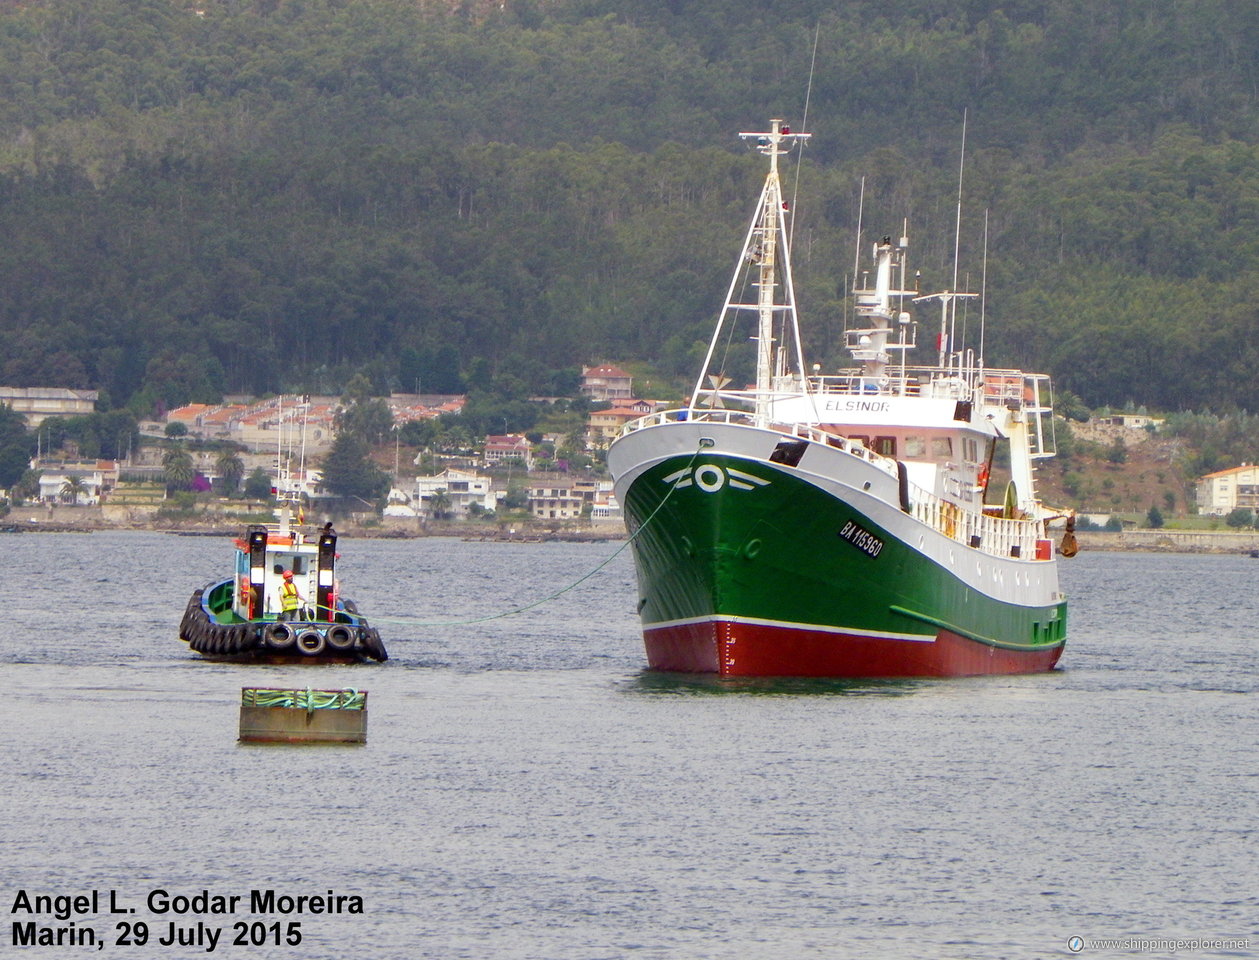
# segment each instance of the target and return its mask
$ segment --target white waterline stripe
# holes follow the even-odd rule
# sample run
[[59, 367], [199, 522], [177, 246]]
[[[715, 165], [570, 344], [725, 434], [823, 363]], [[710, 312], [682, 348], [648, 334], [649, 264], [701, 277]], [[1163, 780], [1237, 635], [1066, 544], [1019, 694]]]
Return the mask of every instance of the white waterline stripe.
[[786, 629], [805, 630], [842, 635], [926, 643], [934, 643], [937, 638], [933, 635], [899, 633], [888, 631], [876, 631], [811, 624], [806, 624], [760, 618], [714, 615], [643, 624], [643, 631], [698, 624], [722, 622], [735, 624], [742, 623]]

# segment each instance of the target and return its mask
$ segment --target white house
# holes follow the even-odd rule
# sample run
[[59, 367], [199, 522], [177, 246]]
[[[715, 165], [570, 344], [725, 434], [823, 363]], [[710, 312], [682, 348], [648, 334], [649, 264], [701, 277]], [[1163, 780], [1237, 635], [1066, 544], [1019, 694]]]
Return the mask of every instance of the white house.
[[600, 401], [610, 400], [614, 401], [630, 399], [633, 395], [632, 388], [632, 376], [623, 370], [611, 364], [604, 364], [594, 367], [583, 367], [579, 392], [593, 400]]
[[623, 514], [620, 505], [611, 489], [612, 484], [608, 482], [600, 482], [592, 504], [591, 515], [591, 520], [622, 520]]
[[407, 495], [398, 490], [390, 493], [390, 504], [385, 511], [385, 516], [418, 517], [432, 518], [433, 514], [432, 501], [437, 492], [442, 490], [450, 503], [445, 511], [455, 518], [466, 518], [474, 503], [487, 511], [495, 509], [497, 501], [491, 478], [474, 472], [449, 468], [436, 475], [415, 477], [415, 487]]
[[92, 505], [99, 503], [102, 497], [116, 486], [119, 476], [118, 464], [114, 461], [104, 460], [87, 461], [32, 461], [32, 469], [40, 471], [39, 486], [39, 499], [46, 502], [63, 502], [67, 482], [76, 477], [82, 482], [74, 503]]
[[522, 461], [526, 469], [532, 470], [534, 461], [532, 446], [526, 437], [513, 434], [505, 435], [490, 435], [485, 437], [484, 452], [484, 462], [487, 467], [509, 459], [518, 459]]
[[528, 495], [528, 509], [533, 516], [542, 519], [579, 519], [586, 501], [576, 481], [571, 479], [542, 478], [530, 484]]
[[1196, 483], [1196, 499], [1199, 513], [1223, 516], [1238, 508], [1259, 509], [1259, 466], [1244, 464], [1237, 467], [1205, 475]]

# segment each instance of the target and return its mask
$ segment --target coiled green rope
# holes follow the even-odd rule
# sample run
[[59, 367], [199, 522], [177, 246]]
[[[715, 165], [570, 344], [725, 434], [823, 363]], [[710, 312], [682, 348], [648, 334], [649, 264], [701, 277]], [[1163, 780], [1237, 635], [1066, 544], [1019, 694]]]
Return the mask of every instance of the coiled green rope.
[[366, 692], [353, 689], [341, 690], [304, 690], [261, 688], [242, 688], [242, 706], [270, 708], [283, 707], [303, 709], [308, 712], [327, 709], [364, 710], [366, 703]]

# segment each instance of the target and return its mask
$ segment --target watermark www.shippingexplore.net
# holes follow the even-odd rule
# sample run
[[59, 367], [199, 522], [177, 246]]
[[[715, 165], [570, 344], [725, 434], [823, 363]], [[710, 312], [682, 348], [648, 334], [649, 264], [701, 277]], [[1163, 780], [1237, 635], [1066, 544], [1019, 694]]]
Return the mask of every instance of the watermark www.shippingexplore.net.
[[1107, 938], [1072, 936], [1067, 941], [1068, 950], [1077, 954], [1098, 950], [1121, 951], [1139, 953], [1162, 953], [1166, 954], [1189, 953], [1207, 950], [1248, 950], [1253, 942], [1248, 938], [1143, 938], [1139, 937]]

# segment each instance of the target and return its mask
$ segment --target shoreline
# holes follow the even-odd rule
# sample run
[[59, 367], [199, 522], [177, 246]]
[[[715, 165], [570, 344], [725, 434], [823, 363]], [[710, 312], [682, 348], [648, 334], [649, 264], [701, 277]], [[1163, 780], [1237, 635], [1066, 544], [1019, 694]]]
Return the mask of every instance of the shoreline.
[[[450, 537], [479, 542], [599, 542], [624, 540], [628, 536], [621, 522], [579, 526], [505, 525], [449, 521], [417, 523], [409, 519], [392, 521], [387, 517], [379, 523], [364, 524], [348, 520], [334, 523], [338, 536], [356, 539], [417, 539], [431, 537]], [[248, 524], [227, 519], [167, 520], [132, 518], [120, 521], [103, 518], [99, 509], [60, 507], [50, 516], [45, 508], [16, 508], [0, 520], [0, 534], [76, 533], [83, 534], [110, 531], [134, 531], [163, 533], [168, 535], [238, 538]], [[311, 535], [320, 525], [308, 524]]]
[[[506, 529], [496, 524], [449, 521], [418, 523], [410, 519], [391, 522], [388, 517], [376, 525], [347, 521], [335, 524], [339, 535], [359, 539], [417, 539], [431, 537], [452, 537], [467, 541], [516, 543], [537, 542], [601, 542], [626, 540], [627, 533], [621, 522], [576, 526], [522, 526]], [[107, 520], [94, 508], [59, 508], [51, 518], [43, 508], [17, 508], [0, 520], [0, 533], [85, 533], [128, 530], [154, 532], [180, 536], [220, 536], [231, 539], [240, 536], [244, 524], [221, 519], [213, 520], [162, 521], [133, 518], [123, 521]], [[1259, 553], [1259, 531], [1190, 531], [1165, 528], [1116, 532], [1084, 531], [1075, 533], [1081, 551], [1176, 553], [1241, 554]], [[81, 510], [92, 512], [68, 516]]]

